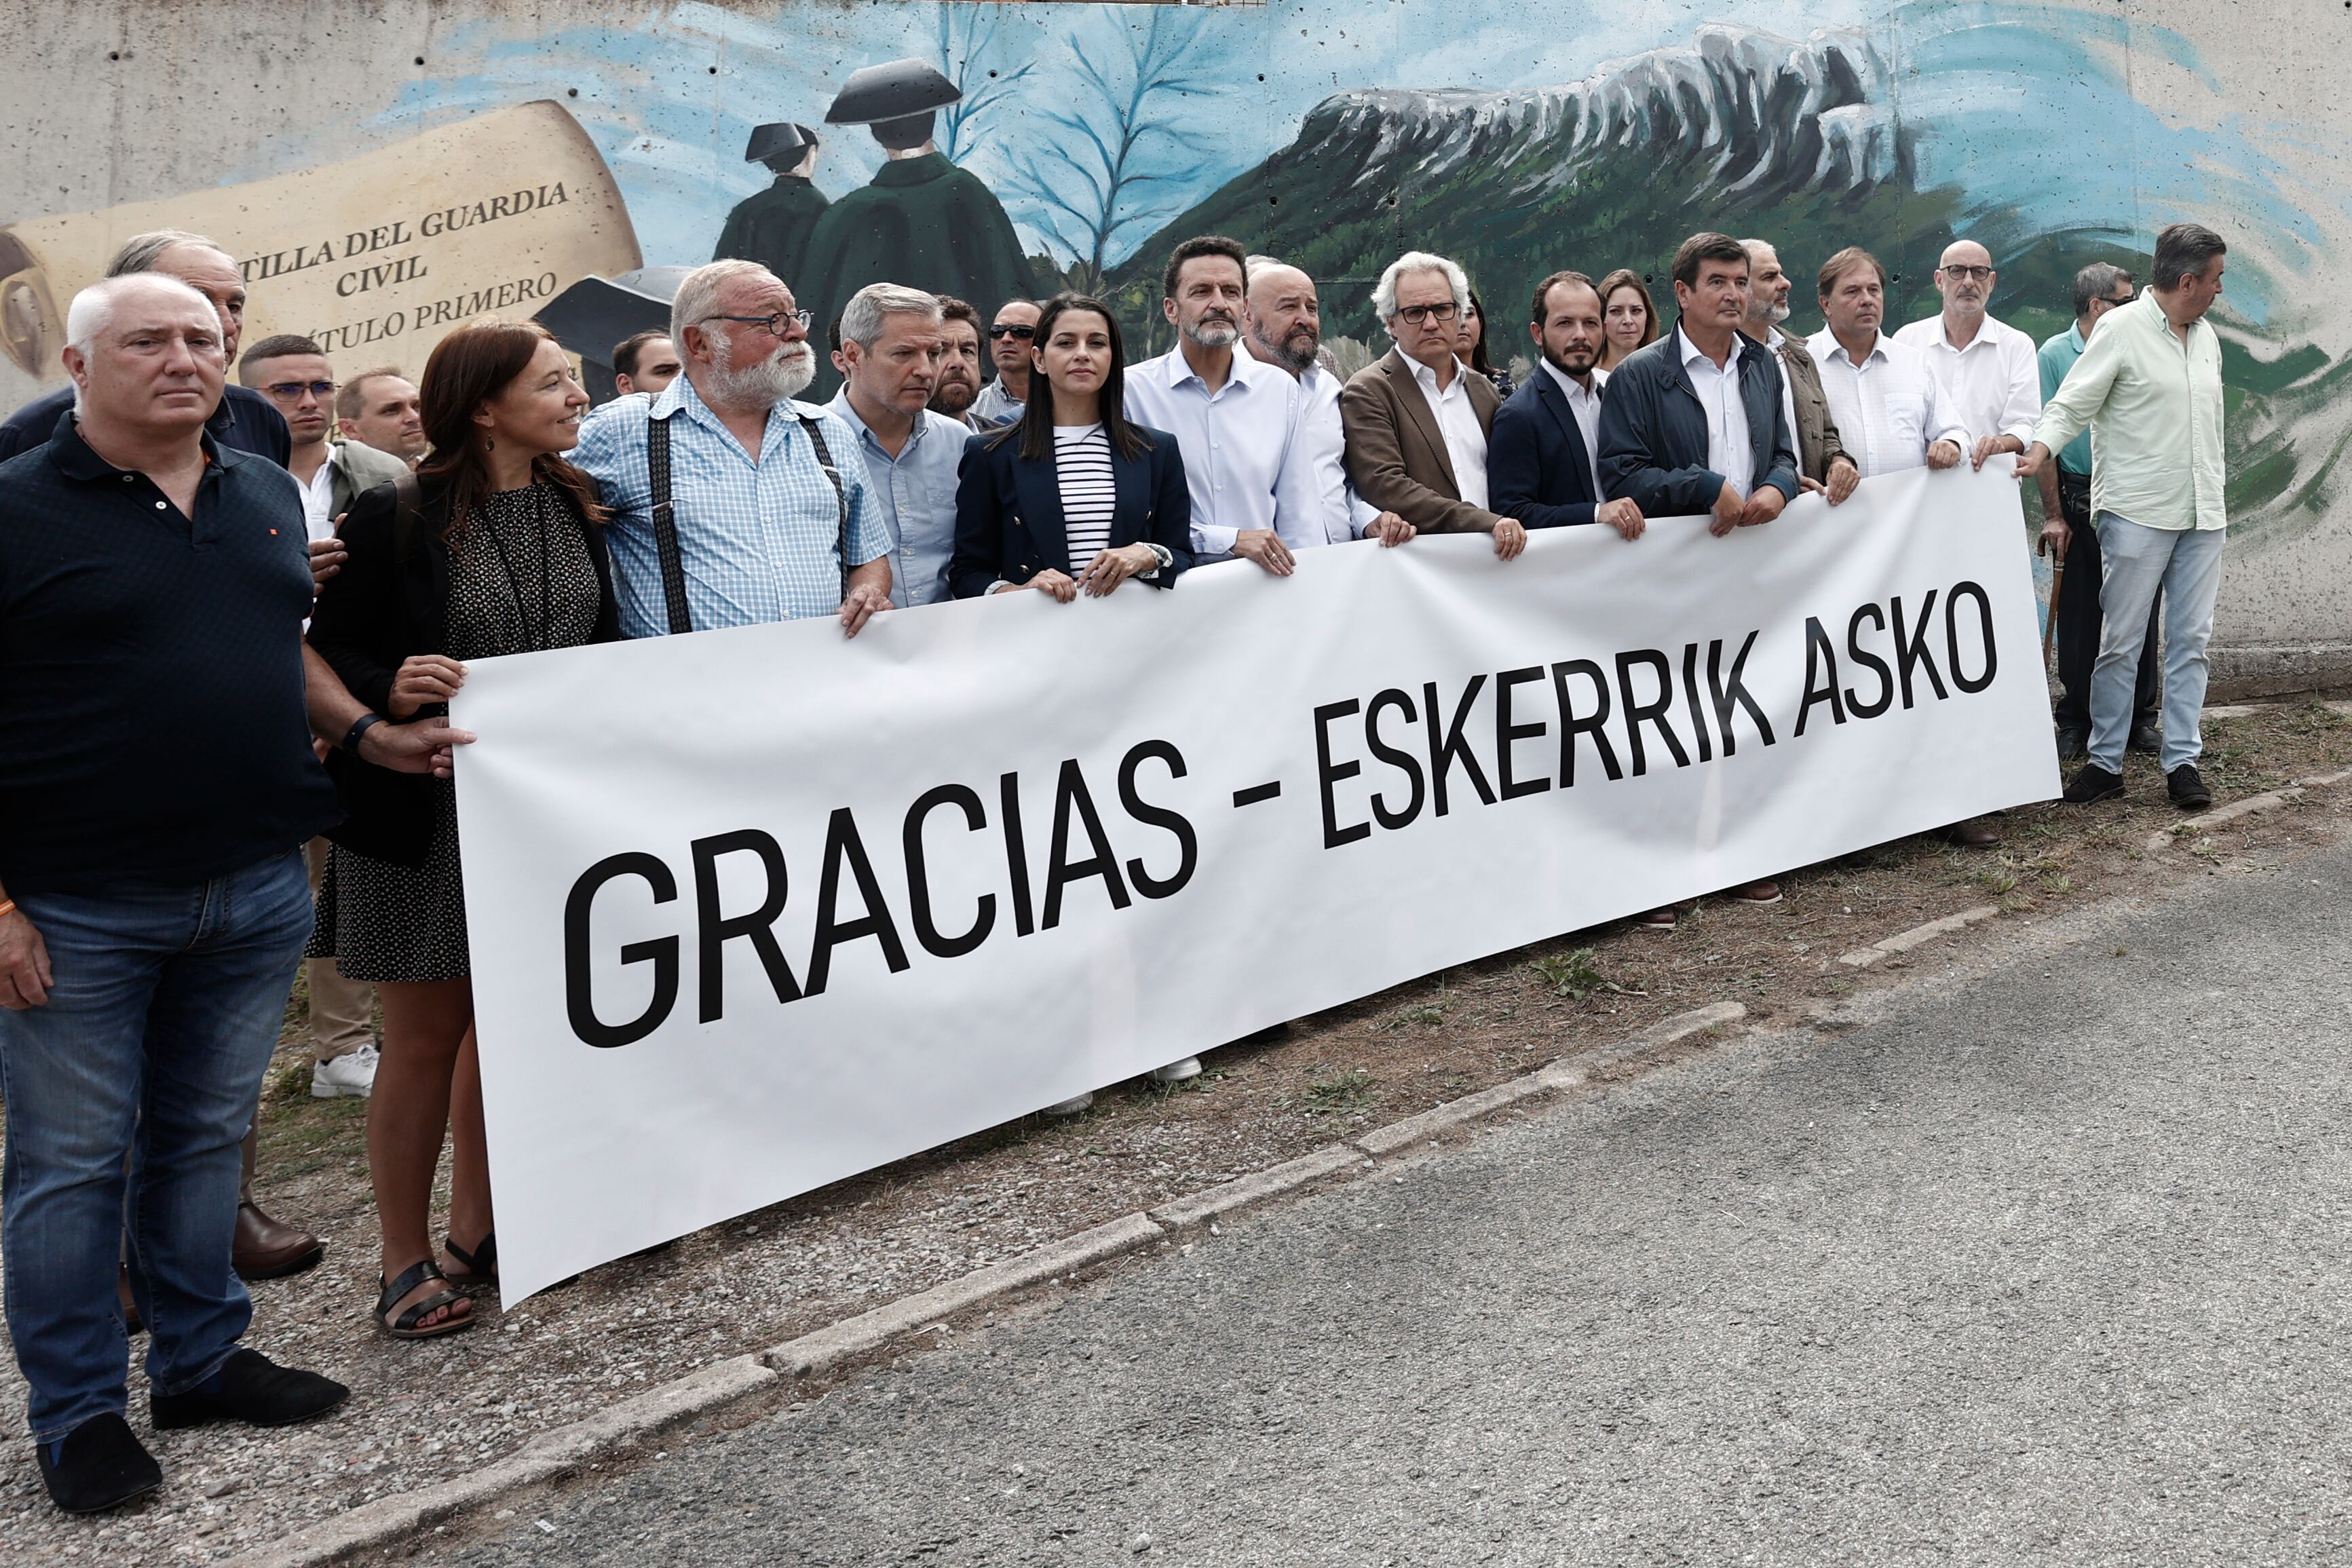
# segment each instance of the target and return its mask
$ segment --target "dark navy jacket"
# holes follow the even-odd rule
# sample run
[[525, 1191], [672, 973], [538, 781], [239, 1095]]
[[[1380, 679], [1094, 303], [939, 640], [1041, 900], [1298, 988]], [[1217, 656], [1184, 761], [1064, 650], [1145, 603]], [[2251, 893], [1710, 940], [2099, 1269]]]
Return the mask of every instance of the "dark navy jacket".
[[[950, 590], [959, 599], [983, 595], [995, 580], [1024, 584], [1040, 570], [1053, 569], [1073, 575], [1086, 563], [1070, 561], [1055, 463], [1050, 459], [1032, 462], [1019, 457], [1020, 425], [970, 436], [960, 469], [955, 549], [948, 570]], [[1166, 589], [1193, 563], [1190, 547], [1190, 499], [1181, 452], [1173, 434], [1134, 425], [1152, 444], [1149, 451], [1132, 459], [1112, 451], [1116, 502], [1108, 543], [1113, 548], [1149, 541], [1169, 549], [1173, 564], [1143, 581]]]
[[[1690, 516], [1710, 512], [1726, 479], [1707, 467], [1708, 433], [1706, 411], [1680, 360], [1681, 333], [1677, 329], [1626, 358], [1610, 376], [1600, 421], [1600, 478], [1607, 498], [1631, 497], [1646, 517]], [[1743, 333], [1734, 333], [1740, 385], [1755, 460], [1756, 488], [1770, 486], [1793, 501], [1801, 492], [1797, 455], [1789, 447], [1780, 371], [1772, 352]]]
[[[290, 434], [284, 419], [264, 393], [233, 383], [225, 386], [223, 398], [205, 426], [215, 445], [261, 455], [283, 468], [290, 456]], [[70, 383], [33, 399], [0, 423], [0, 462], [47, 444], [73, 403], [74, 389]]]
[[1593, 493], [1591, 463], [1572, 409], [1554, 377], [1540, 364], [1495, 413], [1489, 442], [1487, 470], [1491, 509], [1530, 528], [1591, 524], [1600, 497]]

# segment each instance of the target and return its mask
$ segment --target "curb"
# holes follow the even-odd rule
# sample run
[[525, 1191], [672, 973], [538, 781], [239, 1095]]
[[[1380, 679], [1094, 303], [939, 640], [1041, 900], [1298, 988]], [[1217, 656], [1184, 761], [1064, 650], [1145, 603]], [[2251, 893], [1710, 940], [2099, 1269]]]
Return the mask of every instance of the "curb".
[[1864, 949], [1840, 956], [1839, 963], [1856, 968], [1870, 967], [1888, 956], [1902, 954], [1975, 924], [1996, 916], [2000, 912], [1996, 905], [1976, 906], [1889, 936]]
[[580, 1421], [538, 1435], [512, 1455], [460, 1477], [377, 1500], [240, 1555], [231, 1568], [322, 1568], [373, 1548], [398, 1546], [459, 1513], [477, 1510], [512, 1491], [556, 1480], [692, 1417], [788, 1390], [793, 1378], [823, 1372], [954, 1314], [1151, 1245], [1218, 1218], [1347, 1173], [1359, 1176], [1377, 1167], [1377, 1158], [1460, 1128], [1521, 1102], [1587, 1086], [1600, 1071], [1748, 1017], [1740, 1002], [1718, 1002], [1670, 1017], [1620, 1040], [1271, 1167], [1115, 1219], [770, 1348], [714, 1364]]
[[2302, 779], [2280, 789], [2249, 797], [2184, 820], [2175, 827], [2152, 835], [2144, 847], [2149, 851], [2158, 851], [2215, 825], [2299, 801], [2309, 789], [2328, 787], [2352, 778], [2352, 768]]

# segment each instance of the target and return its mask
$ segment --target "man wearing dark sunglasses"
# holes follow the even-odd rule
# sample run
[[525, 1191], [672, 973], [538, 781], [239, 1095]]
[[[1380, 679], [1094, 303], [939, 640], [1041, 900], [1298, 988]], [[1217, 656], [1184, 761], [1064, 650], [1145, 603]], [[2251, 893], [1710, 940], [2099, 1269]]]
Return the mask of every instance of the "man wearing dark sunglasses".
[[1040, 307], [1028, 299], [1012, 299], [1002, 305], [988, 330], [988, 352], [998, 371], [996, 379], [983, 388], [969, 412], [976, 427], [990, 428], [1013, 423], [1024, 413], [1030, 385], [1032, 347], [1035, 326], [1041, 316]]

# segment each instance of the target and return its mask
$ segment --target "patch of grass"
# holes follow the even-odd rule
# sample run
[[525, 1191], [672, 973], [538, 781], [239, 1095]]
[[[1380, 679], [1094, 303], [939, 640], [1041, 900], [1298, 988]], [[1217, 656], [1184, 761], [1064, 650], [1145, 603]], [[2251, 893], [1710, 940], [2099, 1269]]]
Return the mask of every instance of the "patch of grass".
[[1442, 1003], [1429, 1003], [1403, 1009], [1382, 1020], [1377, 1027], [1385, 1030], [1395, 1030], [1415, 1027], [1433, 1028], [1444, 1022], [1447, 1006]]
[[1996, 896], [2005, 895], [2012, 892], [2018, 884], [2018, 878], [2007, 865], [1996, 865], [1980, 869], [1973, 873], [1968, 880]]
[[2061, 872], [2045, 872], [2041, 876], [2040, 880], [2044, 892], [2053, 895], [2063, 894], [2072, 891], [2074, 885], [2069, 875]]
[[1363, 1109], [1377, 1102], [1379, 1095], [1379, 1081], [1366, 1070], [1360, 1067], [1316, 1078], [1303, 1095], [1284, 1100], [1283, 1105], [1315, 1116], [1346, 1113]]
[[1579, 1001], [1601, 990], [1622, 995], [1642, 995], [1647, 993], [1629, 990], [1604, 977], [1598, 968], [1596, 949], [1580, 948], [1564, 956], [1552, 956], [1536, 960], [1528, 966], [1559, 996]]

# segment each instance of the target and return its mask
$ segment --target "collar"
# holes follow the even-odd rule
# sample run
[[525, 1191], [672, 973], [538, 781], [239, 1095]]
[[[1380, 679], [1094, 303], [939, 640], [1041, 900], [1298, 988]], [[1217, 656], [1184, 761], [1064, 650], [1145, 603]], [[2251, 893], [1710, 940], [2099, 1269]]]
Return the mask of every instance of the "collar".
[[[79, 434], [78, 415], [60, 421], [47, 447], [53, 465], [68, 477], [88, 481], [120, 477], [124, 472], [100, 457]], [[206, 470], [227, 468], [247, 460], [247, 455], [216, 445], [208, 424], [198, 435], [206, 459]]]
[[1715, 361], [1693, 342], [1678, 320], [1675, 330], [1678, 346], [1677, 360], [1686, 371], [1695, 361], [1705, 364], [1712, 373], [1733, 374], [1746, 351], [1744, 345], [1752, 344], [1744, 332], [1735, 331], [1731, 353], [1727, 356], [1720, 371], [1717, 371]]
[[1955, 347], [1949, 340], [1948, 328], [1942, 315], [1940, 311], [1934, 319], [1937, 328], [1931, 335], [1931, 346], [1960, 356], [1979, 347], [1996, 342], [2003, 329], [2003, 325], [1987, 312], [1981, 320], [1974, 336], [1966, 347]]
[[1474, 372], [1456, 359], [1456, 375], [1446, 387], [1440, 389], [1433, 370], [1412, 356], [1404, 354], [1400, 348], [1399, 355], [1426, 394], [1433, 399], [1450, 397], [1464, 390], [1466, 377]]
[[[845, 382], [824, 408], [839, 416], [861, 441], [872, 443], [877, 451], [883, 450], [867, 424], [857, 413], [850, 399]], [[936, 415], [929, 408], [918, 411], [912, 421], [907, 445], [901, 449], [901, 456], [924, 437], [933, 420], [938, 419], [953, 427], [959, 423], [941, 415]]]
[[2074, 353], [2078, 356], [2085, 351], [2087, 341], [2081, 330], [2078, 320], [2068, 327], [2066, 337]]
[[[1205, 385], [1185, 358], [1179, 345], [1147, 364], [1161, 384], [1171, 390], [1190, 381]], [[1272, 371], [1287, 377], [1287, 372], [1256, 361], [1237, 339], [1232, 349], [1233, 360], [1225, 385], [1247, 388], [1255, 385], [1262, 372]]]
[[[1871, 350], [1864, 356], [1863, 364], [1874, 360], [1892, 360], [1887, 351], [1887, 346], [1891, 340], [1882, 330], [1874, 338]], [[1829, 337], [1832, 346], [1828, 357], [1842, 359], [1856, 368], [1861, 368], [1847, 352], [1833, 332], [1825, 328], [1824, 331]]]
[[870, 184], [882, 187], [901, 187], [924, 183], [946, 177], [955, 167], [944, 153], [936, 152], [909, 159], [887, 161], [874, 173]]
[[1572, 400], [1595, 401], [1606, 381], [1606, 373], [1596, 367], [1591, 373], [1594, 384], [1591, 391], [1588, 392], [1546, 357], [1538, 356], [1538, 364], [1559, 388]]

